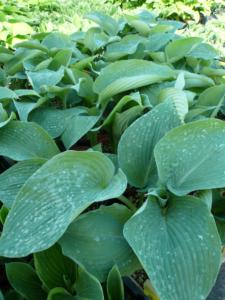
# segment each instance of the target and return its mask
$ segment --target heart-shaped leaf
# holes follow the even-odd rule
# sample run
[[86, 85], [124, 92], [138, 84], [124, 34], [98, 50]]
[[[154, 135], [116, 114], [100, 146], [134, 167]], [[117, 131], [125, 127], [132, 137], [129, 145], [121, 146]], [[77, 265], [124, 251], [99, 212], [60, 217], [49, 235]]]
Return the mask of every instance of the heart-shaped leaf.
[[214, 220], [206, 204], [195, 197], [187, 196], [182, 198], [174, 198], [170, 199], [167, 207], [161, 208], [155, 197], [150, 197], [134, 216], [125, 224], [124, 235], [140, 260], [161, 300], [200, 299], [205, 299], [214, 284], [220, 265], [220, 250], [221, 244]]
[[155, 147], [155, 155], [159, 177], [162, 183], [168, 187], [168, 189], [177, 195], [184, 195], [192, 191], [206, 189], [225, 187], [225, 162], [224, 158], [225, 154], [225, 124], [223, 121], [212, 119], [207, 119], [186, 124], [170, 131]]
[[138, 261], [123, 236], [123, 224], [131, 217], [132, 213], [129, 209], [122, 205], [116, 204], [110, 206], [102, 206], [98, 209], [79, 216], [73, 223], [71, 223], [64, 235], [59, 241], [64, 254], [83, 266], [91, 273], [101, 281], [105, 281], [110, 270], [114, 265], [116, 263], [122, 275], [129, 275], [139, 267]]
[[112, 162], [102, 153], [93, 151], [83, 152], [67, 151], [56, 156], [45, 164], [27, 180], [17, 196], [16, 200], [6, 220], [0, 240], [0, 255], [10, 257], [16, 257], [25, 256], [33, 252], [43, 251], [53, 245], [63, 234], [66, 230], [69, 224], [86, 208], [92, 203], [118, 197], [125, 191], [127, 183], [125, 176], [120, 169], [115, 175], [115, 168]]

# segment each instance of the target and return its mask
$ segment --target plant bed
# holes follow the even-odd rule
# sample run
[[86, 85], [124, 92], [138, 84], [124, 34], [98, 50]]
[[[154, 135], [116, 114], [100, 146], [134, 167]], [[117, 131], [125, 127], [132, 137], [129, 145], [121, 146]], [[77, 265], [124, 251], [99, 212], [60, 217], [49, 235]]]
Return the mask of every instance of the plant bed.
[[[93, 300], [122, 300], [126, 297], [150, 297], [154, 300], [205, 300], [214, 285], [221, 263], [222, 249], [225, 239], [225, 159], [225, 125], [224, 121], [225, 69], [216, 50], [198, 37], [185, 38], [178, 35], [183, 23], [159, 19], [146, 10], [134, 16], [126, 15], [118, 21], [95, 11], [86, 17], [97, 24], [86, 31], [67, 35], [57, 32], [35, 34], [28, 40], [15, 45], [13, 49], [0, 46], [0, 153], [1, 157], [0, 192], [1, 205], [0, 210], [1, 233], [0, 242], [0, 259], [2, 274], [1, 289], [5, 299], [52, 300], [86, 299]], [[148, 279], [143, 285], [146, 296], [135, 290], [133, 281], [127, 280], [132, 274], [139, 283], [143, 268]]]

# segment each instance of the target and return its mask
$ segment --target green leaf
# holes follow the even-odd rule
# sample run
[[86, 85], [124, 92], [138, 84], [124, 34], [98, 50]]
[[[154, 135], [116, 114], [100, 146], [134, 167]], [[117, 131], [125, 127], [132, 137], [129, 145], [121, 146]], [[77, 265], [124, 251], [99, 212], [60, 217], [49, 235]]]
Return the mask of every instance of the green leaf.
[[109, 16], [106, 15], [101, 12], [93, 11], [95, 12], [88, 13], [85, 17], [88, 19], [93, 21], [99, 25], [107, 34], [112, 35], [117, 35], [119, 28], [118, 24], [114, 19]]
[[59, 150], [55, 143], [45, 131], [38, 125], [34, 123], [28, 122], [16, 121], [12, 121], [4, 127], [0, 129], [0, 155], [6, 156], [12, 159], [17, 161], [29, 159], [34, 158], [46, 158], [48, 159], [57, 154]]
[[96, 116], [80, 115], [74, 115], [67, 119], [67, 121], [65, 125], [65, 129], [61, 137], [63, 143], [66, 148], [67, 149], [68, 149], [72, 146], [88, 132], [89, 132], [99, 119], [101, 115]]
[[132, 34], [133, 35], [129, 34], [131, 35], [127, 35], [121, 39], [121, 41], [116, 42], [109, 45], [108, 45], [105, 53], [105, 57], [106, 59], [111, 61], [115, 61], [129, 54], [134, 54], [140, 44], [146, 43], [146, 39], [145, 38], [138, 35]]
[[77, 293], [78, 297], [79, 297], [92, 300], [104, 300], [104, 297], [102, 288], [100, 283], [94, 276], [89, 273], [84, 269], [80, 267], [78, 269], [78, 274], [77, 279], [75, 285], [75, 289]]
[[184, 119], [186, 115], [188, 112], [188, 101], [185, 92], [177, 88], [164, 88], [159, 95], [159, 101], [162, 102], [167, 100], [173, 103], [174, 106], [178, 116], [180, 119], [181, 123], [184, 123]]
[[4, 300], [4, 297], [1, 291], [0, 292], [0, 300]]
[[72, 294], [71, 296], [65, 288], [59, 287], [55, 287], [57, 288], [53, 288], [48, 294], [47, 300], [70, 300], [77, 299], [72, 296]]
[[34, 110], [29, 116], [29, 120], [38, 124], [47, 131], [49, 135], [53, 138], [55, 138], [61, 135], [65, 129], [66, 125], [66, 120], [63, 111], [61, 110], [49, 107], [50, 108], [45, 107], [47, 108], [39, 108]]
[[185, 83], [185, 89], [188, 89], [198, 87], [209, 87], [214, 85], [215, 84], [213, 80], [210, 78], [204, 75], [201, 75], [196, 73], [192, 73], [187, 71], [183, 71], [184, 75]]
[[106, 280], [108, 273], [115, 263], [116, 263], [122, 275], [129, 275], [139, 267], [138, 262], [131, 249], [128, 245], [123, 236], [123, 224], [131, 217], [132, 213], [129, 209], [122, 205], [116, 204], [111, 206], [102, 206], [98, 209], [82, 215], [75, 220], [69, 227], [59, 242], [62, 248], [63, 253], [78, 263], [84, 266], [86, 270], [92, 274], [102, 282]]
[[115, 168], [112, 162], [103, 154], [99, 152], [90, 151], [67, 151], [56, 156], [47, 162], [28, 179], [20, 191], [6, 220], [0, 241], [0, 255], [8, 257], [20, 257], [49, 248], [61, 237], [66, 230], [69, 224], [84, 210], [91, 204], [97, 201], [103, 201], [120, 196], [126, 188], [127, 183], [124, 175], [120, 169], [115, 175]]
[[44, 251], [40, 252], [34, 254], [34, 262], [36, 271], [40, 279], [49, 290], [55, 287], [62, 287], [70, 289], [72, 285], [73, 285], [75, 281], [76, 271], [76, 266], [73, 261], [63, 255], [61, 250], [58, 244], [57, 244], [48, 249]]
[[[189, 196], [181, 198], [170, 198], [167, 208], [160, 208], [158, 201], [155, 197], [150, 197], [134, 216], [125, 224], [124, 235], [140, 260], [154, 287], [161, 300], [174, 300], [205, 299], [210, 291], [216, 279], [220, 264], [220, 240], [214, 220], [207, 206], [197, 198]], [[134, 235], [138, 227], [139, 233]]]
[[14, 99], [18, 98], [16, 93], [10, 89], [6, 87], [0, 87], [0, 100], [5, 99]]
[[84, 44], [90, 51], [95, 52], [99, 49], [103, 47], [108, 43], [109, 37], [99, 28], [90, 28], [86, 33], [84, 39]]
[[64, 75], [64, 67], [62, 66], [59, 70], [55, 71], [49, 70], [47, 69], [34, 72], [28, 71], [27, 74], [28, 79], [30, 83], [36, 92], [41, 92], [41, 88], [44, 86], [53, 86], [60, 82]]
[[121, 137], [118, 147], [118, 158], [120, 166], [125, 173], [130, 184], [136, 187], [143, 188], [150, 184], [154, 184], [157, 178], [157, 171], [153, 152], [156, 144], [164, 135], [168, 131], [181, 124], [181, 122], [175, 106], [170, 99], [155, 107], [153, 110], [152, 110], [137, 120], [130, 126], [127, 129]]
[[183, 38], [175, 40], [171, 42], [166, 46], [165, 51], [167, 58], [170, 63], [173, 63], [179, 60], [184, 57], [189, 55], [202, 41], [202, 39], [197, 37], [186, 37], [188, 38]]
[[46, 160], [45, 159], [41, 159], [35, 158], [36, 159], [31, 159], [22, 161], [17, 163], [8, 169], [0, 175], [0, 199], [7, 208], [11, 207], [20, 189], [24, 184], [28, 178], [46, 162]]
[[100, 74], [96, 80], [94, 84], [94, 91], [99, 94], [99, 101], [102, 102], [111, 97], [119, 93], [158, 82], [165, 80], [172, 79], [174, 76], [174, 71], [167, 66], [159, 65], [155, 63], [147, 61], [135, 59], [128, 60], [123, 60], [116, 62], [110, 64], [102, 70]]
[[63, 33], [57, 32], [53, 32], [49, 34], [43, 39], [41, 45], [49, 49], [55, 49], [53, 48], [60, 49], [73, 49], [75, 48], [75, 44], [72, 41], [69, 36]]
[[23, 300], [24, 298], [18, 293], [14, 290], [9, 290], [5, 295], [5, 300]]
[[107, 282], [107, 291], [108, 299], [111, 300], [124, 300], [124, 288], [123, 283], [119, 269], [118, 268], [116, 264], [110, 271], [108, 275]]
[[205, 43], [202, 43], [198, 45], [191, 51], [189, 53], [187, 56], [188, 57], [192, 57], [200, 59], [209, 60], [215, 59], [220, 57], [219, 56], [218, 52], [214, 47], [210, 45]]
[[162, 183], [168, 187], [168, 189], [177, 195], [184, 195], [190, 192], [197, 190], [225, 187], [225, 162], [224, 158], [225, 152], [225, 123], [222, 121], [214, 119], [208, 119], [190, 123], [171, 130], [155, 147], [155, 157], [157, 165], [159, 177]]
[[44, 291], [42, 289], [41, 282], [32, 267], [28, 264], [23, 263], [19, 262], [14, 262], [6, 264], [6, 271], [7, 277], [10, 283], [15, 290], [22, 295], [25, 299], [30, 300], [44, 300], [46, 299], [46, 295]]
[[209, 112], [211, 117], [215, 117], [223, 104], [224, 104], [225, 94], [225, 85], [223, 84], [219, 85], [217, 85], [209, 88], [203, 91], [199, 96], [198, 100], [196, 104], [197, 107], [201, 107], [202, 108], [206, 107], [210, 108]]

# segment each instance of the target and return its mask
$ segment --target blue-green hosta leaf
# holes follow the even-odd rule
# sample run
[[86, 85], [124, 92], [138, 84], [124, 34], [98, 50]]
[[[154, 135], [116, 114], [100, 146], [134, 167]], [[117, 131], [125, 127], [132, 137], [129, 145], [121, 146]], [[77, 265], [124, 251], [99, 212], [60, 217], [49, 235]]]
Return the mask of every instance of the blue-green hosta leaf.
[[[216, 227], [215, 222], [207, 206], [197, 198], [189, 196], [181, 198], [173, 198], [169, 200], [168, 207], [164, 208], [160, 208], [158, 201], [155, 197], [150, 197], [134, 216], [125, 224], [124, 233], [125, 237], [135, 252], [147, 273], [155, 289], [161, 300], [184, 300], [197, 299], [205, 300], [214, 283], [220, 266], [220, 239]], [[138, 234], [134, 234], [138, 230]]]
[[143, 60], [133, 59], [128, 60], [123, 60], [116, 62], [112, 63], [103, 69], [94, 84], [94, 91], [99, 94], [99, 101], [102, 102], [107, 99], [119, 93], [133, 89], [151, 84], [160, 81], [172, 79], [174, 76], [174, 71], [167, 66], [160, 65], [155, 63]]
[[78, 271], [77, 278], [74, 286], [78, 297], [78, 300], [80, 299], [89, 300], [87, 299], [94, 300], [104, 300], [104, 297], [102, 288], [100, 283], [93, 275], [89, 273], [84, 269], [80, 267], [79, 266]]
[[102, 206], [98, 209], [79, 216], [73, 223], [71, 223], [64, 235], [59, 241], [64, 254], [85, 267], [85, 269], [98, 278], [101, 282], [105, 281], [111, 268], [116, 264], [119, 268], [122, 275], [131, 275], [139, 266], [138, 261], [123, 236], [123, 227], [125, 222], [132, 216], [132, 212], [127, 207], [117, 204], [110, 206]]
[[192, 73], [187, 71], [183, 71], [184, 75], [185, 83], [185, 89], [188, 89], [198, 87], [209, 87], [214, 85], [215, 84], [213, 80], [210, 78], [204, 75], [196, 74], [197, 73]]
[[34, 72], [29, 71], [27, 72], [26, 73], [29, 81], [32, 86], [37, 93], [41, 92], [41, 88], [44, 86], [53, 86], [59, 83], [63, 77], [64, 75], [64, 67], [62, 66], [59, 70], [55, 71], [47, 69]]
[[115, 175], [115, 168], [112, 162], [103, 153], [91, 151], [85, 152], [67, 151], [56, 156], [47, 162], [30, 177], [20, 191], [12, 207], [6, 220], [0, 241], [0, 255], [10, 257], [19, 257], [47, 249], [55, 243], [63, 234], [66, 230], [69, 224], [84, 210], [92, 203], [118, 197], [125, 191], [127, 183], [125, 176], [120, 169]]
[[90, 20], [94, 21], [96, 23], [108, 34], [113, 36], [117, 35], [117, 34], [119, 30], [119, 26], [117, 22], [112, 18], [111, 17], [104, 14], [103, 13], [94, 11], [95, 12], [88, 13], [85, 17]]
[[39, 98], [40, 96], [37, 92], [31, 89], [17, 89], [19, 90], [14, 90], [14, 91], [19, 98], [26, 96], [34, 96]]
[[57, 70], [62, 66], [66, 66], [65, 67], [69, 65], [71, 60], [72, 54], [72, 50], [70, 49], [63, 49], [59, 51], [58, 51], [51, 61], [49, 65], [49, 68], [56, 71]]
[[35, 272], [33, 268], [28, 264], [20, 262], [14, 262], [6, 264], [6, 271], [7, 277], [12, 287], [20, 294], [26, 299], [33, 300], [45, 300], [46, 298], [46, 294], [42, 288], [41, 282]]
[[155, 52], [160, 50], [174, 37], [174, 33], [156, 33], [152, 35], [148, 38], [149, 40], [149, 42], [145, 44], [147, 50], [151, 52]]
[[136, 29], [137, 32], [144, 36], [148, 36], [150, 34], [151, 28], [150, 30], [149, 22], [147, 22], [139, 17], [138, 15], [124, 15], [125, 18], [128, 24], [135, 29]]
[[7, 99], [14, 99], [18, 98], [17, 94], [13, 91], [10, 89], [6, 87], [0, 87], [0, 100]]
[[12, 205], [20, 189], [24, 184], [28, 178], [42, 166], [46, 161], [45, 159], [37, 158], [33, 159], [31, 159], [22, 161], [17, 163], [8, 169], [0, 175], [0, 199], [6, 207], [10, 208]]
[[198, 58], [206, 60], [210, 60], [214, 59], [219, 58], [219, 56], [218, 52], [214, 47], [210, 45], [205, 43], [200, 43], [202, 44], [199, 44], [195, 47], [188, 53], [187, 57], [191, 57]]
[[0, 155], [6, 156], [12, 159], [17, 161], [29, 159], [34, 158], [46, 158], [48, 159], [55, 155], [59, 153], [59, 150], [55, 143], [47, 133], [38, 125], [34, 123], [28, 122], [16, 121], [12, 121], [2, 128], [0, 128]]
[[225, 124], [223, 121], [212, 119], [207, 119], [194, 122], [181, 126], [170, 131], [165, 137], [160, 140], [155, 149], [155, 157], [157, 165], [159, 177], [162, 183], [168, 187], [168, 189], [177, 195], [184, 195], [192, 191], [206, 189], [225, 187], [225, 162], [224, 158], [225, 152]]
[[109, 37], [99, 28], [91, 28], [86, 32], [84, 40], [84, 45], [92, 52], [97, 52], [95, 51], [103, 47], [108, 43], [109, 39]]
[[7, 112], [3, 107], [2, 103], [0, 103], [0, 128], [1, 128], [8, 124], [11, 120], [16, 119], [16, 116], [14, 112], [11, 112], [10, 116], [9, 117]]
[[137, 93], [132, 93], [129, 95], [125, 96], [120, 100], [118, 102], [115, 106], [111, 111], [110, 113], [105, 119], [102, 126], [106, 126], [110, 125], [113, 121], [115, 116], [118, 112], [121, 112], [122, 108], [130, 102], [135, 102], [141, 106], [139, 107], [143, 107], [142, 102], [141, 96], [139, 92], [135, 92]]
[[28, 121], [29, 114], [36, 108], [40, 107], [43, 104], [48, 101], [48, 98], [46, 97], [41, 97], [35, 102], [17, 101], [15, 100], [13, 101], [16, 109], [19, 115], [20, 120], [23, 121]]
[[72, 49], [72, 51], [75, 47], [75, 45], [72, 41], [69, 36], [63, 33], [57, 32], [53, 32], [49, 34], [43, 39], [41, 45], [49, 49]]
[[58, 109], [48, 107], [50, 108], [45, 107], [47, 108], [42, 108], [36, 109], [31, 113], [29, 117], [29, 121], [35, 122], [45, 129], [49, 134], [52, 138], [56, 138], [62, 134], [65, 128], [66, 124], [66, 120], [63, 111]]
[[150, 184], [155, 183], [157, 177], [157, 173], [155, 161], [153, 153], [156, 144], [164, 135], [168, 131], [181, 124], [181, 122], [174, 103], [170, 99], [158, 105], [152, 110], [137, 120], [125, 131], [120, 140], [118, 147], [118, 158], [120, 166], [125, 173], [130, 184], [136, 187], [143, 188]]
[[159, 100], [160, 102], [167, 101], [171, 101], [175, 107], [175, 109], [179, 118], [180, 118], [181, 123], [184, 123], [184, 120], [185, 116], [188, 112], [188, 101], [185, 92], [179, 89], [175, 88], [166, 88], [162, 90], [162, 91], [159, 95]]
[[115, 61], [129, 54], [131, 54], [135, 53], [137, 49], [140, 44], [146, 43], [147, 40], [145, 38], [138, 35], [130, 34], [131, 35], [127, 35], [119, 41], [108, 45], [105, 54], [105, 58], [110, 61]]
[[202, 41], [202, 39], [197, 37], [186, 37], [188, 38], [183, 38], [175, 40], [171, 42], [166, 46], [165, 50], [166, 56], [169, 62], [172, 63], [173, 63], [179, 60], [184, 57], [188, 56]]
[[75, 281], [76, 275], [76, 266], [73, 261], [63, 255], [59, 245], [55, 243], [55, 245], [44, 251], [40, 252], [34, 254], [34, 263], [37, 274], [41, 280], [48, 289], [51, 289], [55, 287], [62, 287], [67, 288], [67, 287], [71, 288]]
[[209, 88], [203, 91], [199, 96], [198, 100], [196, 104], [197, 107], [206, 108], [208, 107], [210, 109], [209, 112], [211, 117], [215, 117], [223, 104], [224, 104], [225, 94], [225, 84], [220, 84], [222, 85], [217, 85]]
[[4, 297], [0, 289], [0, 300], [4, 300]]
[[107, 278], [107, 291], [108, 299], [111, 300], [124, 300], [124, 288], [122, 278], [119, 270], [116, 264], [110, 271]]
[[88, 132], [89, 132], [99, 119], [100, 115], [95, 116], [81, 115], [75, 115], [69, 118], [68, 118], [65, 125], [65, 129], [61, 137], [63, 143], [66, 148], [67, 149], [68, 149], [72, 146]]
[[16, 44], [15, 43], [14, 48], [22, 48], [33, 49], [40, 50], [44, 52], [48, 52], [48, 48], [42, 45], [41, 44], [38, 40], [27, 40], [29, 41], [24, 41]]

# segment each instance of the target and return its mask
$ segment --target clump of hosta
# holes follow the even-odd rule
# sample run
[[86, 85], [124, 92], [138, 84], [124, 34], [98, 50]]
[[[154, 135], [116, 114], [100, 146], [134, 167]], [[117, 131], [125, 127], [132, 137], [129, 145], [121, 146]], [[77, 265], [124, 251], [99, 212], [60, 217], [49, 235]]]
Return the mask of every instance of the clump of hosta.
[[1, 219], [0, 255], [1, 262], [6, 264], [6, 275], [9, 285], [4, 290], [5, 297], [10, 294], [30, 300], [81, 299], [99, 299], [124, 300], [122, 277], [144, 268], [157, 295], [162, 300], [204, 300], [214, 285], [220, 265], [222, 247], [225, 241], [224, 195], [225, 181], [225, 125], [224, 120], [225, 70], [219, 59], [218, 51], [198, 37], [184, 38], [178, 35], [183, 23], [158, 19], [149, 12], [144, 11], [134, 16], [125, 16], [118, 21], [95, 11], [86, 16], [96, 24], [86, 31], [75, 32], [71, 36], [56, 32], [32, 35], [30, 40], [17, 44], [14, 49], [0, 48], [0, 149], [2, 172], [0, 179]]

